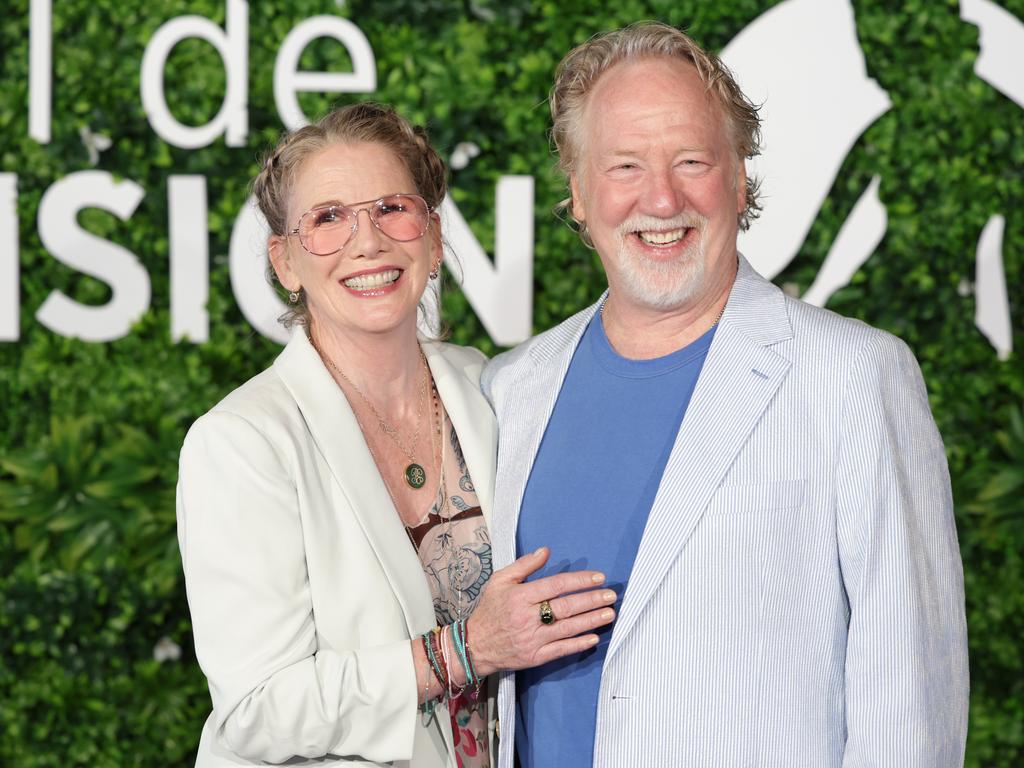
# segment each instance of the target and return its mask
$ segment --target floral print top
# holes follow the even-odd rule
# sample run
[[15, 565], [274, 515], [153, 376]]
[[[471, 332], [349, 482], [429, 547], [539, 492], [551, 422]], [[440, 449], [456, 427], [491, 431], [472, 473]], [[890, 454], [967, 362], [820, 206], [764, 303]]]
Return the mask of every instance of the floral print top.
[[[416, 525], [406, 529], [418, 553], [432, 594], [437, 624], [443, 626], [470, 615], [493, 569], [489, 535], [455, 430], [445, 414], [442, 435], [445, 440], [443, 482], [426, 516]], [[483, 690], [477, 695], [471, 687], [448, 702], [455, 748], [456, 762], [459, 768], [490, 768], [491, 763], [488, 746], [486, 696]]]

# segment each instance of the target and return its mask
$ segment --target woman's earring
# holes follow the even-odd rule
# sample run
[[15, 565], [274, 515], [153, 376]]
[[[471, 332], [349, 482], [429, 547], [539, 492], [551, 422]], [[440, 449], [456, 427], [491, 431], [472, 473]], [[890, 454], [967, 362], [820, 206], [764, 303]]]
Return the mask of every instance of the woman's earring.
[[434, 265], [429, 273], [429, 278], [432, 280], [436, 280], [439, 276], [439, 271], [440, 263]]
[[299, 292], [295, 291], [291, 291], [288, 296], [290, 304], [298, 304], [300, 296]]

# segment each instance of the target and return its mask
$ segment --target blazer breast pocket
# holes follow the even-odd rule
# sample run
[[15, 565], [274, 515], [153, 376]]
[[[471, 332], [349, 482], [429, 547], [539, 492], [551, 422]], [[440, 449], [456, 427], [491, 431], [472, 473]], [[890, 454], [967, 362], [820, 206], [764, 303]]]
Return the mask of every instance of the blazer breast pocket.
[[735, 515], [791, 509], [799, 507], [803, 504], [807, 481], [803, 479], [783, 480], [764, 483], [738, 484], [731, 484], [720, 486], [711, 498], [707, 511], [707, 515]]

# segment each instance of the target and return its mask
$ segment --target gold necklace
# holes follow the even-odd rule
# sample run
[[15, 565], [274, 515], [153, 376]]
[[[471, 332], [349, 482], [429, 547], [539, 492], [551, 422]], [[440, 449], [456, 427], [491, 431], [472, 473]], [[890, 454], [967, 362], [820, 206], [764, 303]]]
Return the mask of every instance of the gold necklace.
[[314, 342], [313, 347], [318, 353], [356, 393], [369, 409], [378, 422], [379, 429], [387, 435], [406, 456], [409, 462], [404, 471], [404, 479], [412, 489], [421, 489], [426, 483], [427, 477], [426, 470], [415, 458], [415, 451], [420, 436], [427, 384], [429, 377], [429, 368], [421, 350], [420, 355], [423, 368], [423, 375], [420, 386], [416, 425], [412, 438], [408, 447], [401, 439], [398, 430], [385, 420], [366, 396], [332, 359], [324, 354]]
[[[432, 387], [432, 398], [434, 406], [433, 416], [437, 421], [437, 427], [435, 431], [433, 418], [431, 424], [431, 445], [432, 455], [438, 455], [439, 477], [438, 488], [435, 494], [437, 513], [437, 517], [447, 522], [447, 536], [449, 541], [453, 541], [452, 530], [451, 511], [445, 483], [445, 448], [443, 432], [444, 418], [444, 413], [440, 408], [439, 399], [435, 387]], [[402, 518], [397, 499], [389, 483], [382, 477], [386, 490], [393, 503], [396, 512], [402, 522], [413, 549], [418, 553], [419, 549], [413, 534], [414, 529], [422, 525], [430, 519], [433, 507], [420, 519], [411, 525], [404, 522]], [[380, 467], [380, 461], [369, 444], [367, 444], [375, 463]], [[443, 513], [447, 507], [449, 514], [446, 519]], [[458, 593], [461, 601], [461, 586]], [[461, 619], [461, 608], [458, 607], [459, 615]], [[449, 610], [451, 610], [451, 604], [449, 599]], [[437, 444], [435, 444], [435, 434], [437, 439]]]
[[[432, 513], [445, 525], [445, 537], [451, 549], [458, 550], [454, 536], [452, 519], [455, 513], [451, 506], [450, 499], [446, 485], [445, 465], [446, 459], [445, 413], [440, 407], [439, 399], [435, 386], [432, 390], [434, 409], [433, 415], [438, 426], [435, 431], [433, 421], [431, 427], [431, 446], [439, 460], [439, 480], [435, 503], [436, 513], [431, 509], [413, 525], [403, 524], [414, 550], [418, 553], [419, 549], [413, 534], [414, 530], [430, 520]], [[460, 621], [463, 617], [463, 592], [461, 584], [461, 576], [456, 568], [446, 568], [448, 575], [448, 589], [447, 604], [449, 616], [454, 616]], [[388, 491], [397, 510], [397, 502], [389, 487]], [[434, 441], [435, 434], [440, 444], [435, 448]], [[452, 558], [457, 556], [453, 551]]]
[[410, 524], [406, 524], [407, 531], [412, 531], [428, 521], [436, 505], [439, 516], [447, 504], [447, 494], [443, 492], [445, 488], [445, 444], [443, 434], [445, 412], [441, 406], [436, 387], [431, 387], [431, 400], [432, 406], [430, 428], [431, 443], [430, 441], [431, 455], [438, 458], [439, 475], [438, 487], [435, 493], [436, 502], [429, 507], [427, 512]]

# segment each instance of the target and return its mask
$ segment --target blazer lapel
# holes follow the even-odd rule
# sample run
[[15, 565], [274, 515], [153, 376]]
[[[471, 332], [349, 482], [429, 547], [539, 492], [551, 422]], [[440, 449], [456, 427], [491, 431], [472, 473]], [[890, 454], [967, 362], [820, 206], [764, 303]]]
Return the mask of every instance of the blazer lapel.
[[497, 435], [497, 430], [493, 412], [480, 390], [479, 385], [469, 378], [462, 369], [448, 360], [443, 345], [425, 342], [423, 349], [440, 397], [457, 434], [483, 514], [489, 525], [493, 506]]
[[310, 432], [391, 584], [404, 613], [410, 636], [421, 634], [436, 625], [432, 598], [420, 563], [364, 439], [359, 425], [344, 395], [325, 367], [302, 329], [297, 329], [282, 354], [274, 361], [274, 368], [290, 391], [303, 415]]
[[506, 388], [507, 406], [501, 410], [514, 415], [501, 422], [500, 448], [502, 471], [498, 477], [496, 508], [492, 529], [495, 552], [495, 567], [502, 567], [516, 560], [515, 541], [521, 502], [542, 439], [575, 350], [589, 322], [603, 301], [605, 297], [534, 340], [528, 354], [521, 362], [522, 371]]
[[741, 256], [739, 273], [667, 463], [643, 535], [610, 642], [606, 663], [622, 644], [694, 530], [718, 486], [788, 373], [790, 362], [769, 348], [770, 344], [792, 336], [782, 291], [758, 276]]

